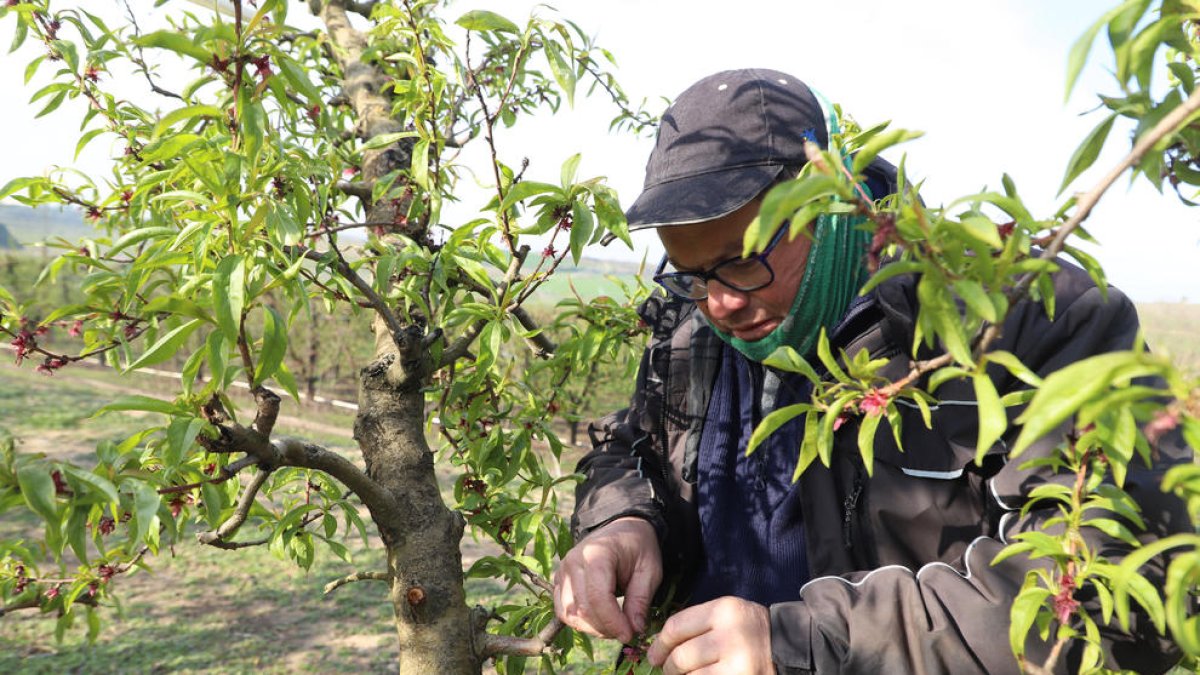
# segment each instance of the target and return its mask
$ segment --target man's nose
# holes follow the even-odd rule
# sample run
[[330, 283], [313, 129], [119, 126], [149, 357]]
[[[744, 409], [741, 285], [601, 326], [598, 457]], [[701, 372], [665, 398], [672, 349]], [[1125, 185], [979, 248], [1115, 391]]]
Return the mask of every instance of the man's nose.
[[713, 319], [726, 319], [742, 309], [748, 304], [749, 293], [734, 289], [715, 279], [710, 279], [707, 283], [707, 289], [708, 295], [706, 300], [708, 313]]

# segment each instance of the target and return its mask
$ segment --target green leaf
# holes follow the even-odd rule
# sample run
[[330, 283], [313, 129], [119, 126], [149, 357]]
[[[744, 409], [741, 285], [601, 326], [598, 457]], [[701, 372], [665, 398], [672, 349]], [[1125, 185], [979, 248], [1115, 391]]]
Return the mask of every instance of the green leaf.
[[132, 410], [161, 413], [169, 415], [174, 415], [182, 412], [175, 404], [146, 396], [138, 395], [128, 395], [100, 408], [92, 415], [93, 417], [105, 412], [120, 411], [128, 411]]
[[71, 477], [103, 494], [108, 503], [119, 503], [119, 495], [114, 485], [105, 478], [90, 471], [68, 464], [60, 464], [58, 468], [64, 473]]
[[390, 133], [380, 134], [371, 138], [361, 146], [361, 150], [372, 150], [382, 148], [390, 145], [400, 140], [420, 136], [416, 131], [403, 131]]
[[145, 314], [153, 314], [163, 312], [198, 319], [214, 325], [215, 320], [209, 312], [193, 301], [182, 297], [171, 295], [164, 295], [153, 298], [142, 307]]
[[815, 370], [794, 348], [785, 345], [776, 351], [763, 362], [763, 365], [788, 372], [800, 373], [813, 383], [819, 382], [820, 378]]
[[[805, 177], [799, 180], [785, 182], [771, 189], [764, 198], [759, 211], [757, 230], [754, 223], [747, 230], [744, 241], [743, 255], [764, 248], [769, 241], [776, 228], [786, 220], [791, 219], [801, 207], [826, 197], [839, 195], [843, 188], [837, 179], [823, 174], [818, 174]], [[793, 225], [797, 224], [794, 218]]]
[[829, 373], [839, 382], [847, 383], [850, 379], [839, 365], [836, 359], [832, 355], [828, 338], [824, 329], [822, 329], [819, 335], [817, 349], [818, 357]]
[[311, 104], [315, 105], [320, 104], [322, 98], [318, 89], [312, 84], [303, 68], [286, 54], [275, 53], [274, 58], [279, 67], [280, 71], [290, 86], [297, 91]]
[[977, 465], [982, 465], [984, 457], [1007, 429], [1007, 416], [994, 384], [985, 371], [973, 375], [974, 392], [978, 403], [979, 425], [975, 461]]
[[557, 42], [546, 42], [544, 50], [555, 80], [566, 95], [569, 105], [573, 106], [576, 83], [575, 71], [564, 56], [562, 47]]
[[135, 361], [123, 369], [124, 373], [157, 364], [167, 360], [176, 355], [182, 345], [195, 329], [203, 322], [199, 319], [193, 319], [166, 333]]
[[1046, 599], [1051, 595], [1049, 590], [1035, 584], [1038, 578], [1031, 572], [1027, 576], [1022, 589], [1014, 600], [1010, 609], [1010, 627], [1009, 631], [1010, 647], [1015, 655], [1020, 656], [1024, 654], [1026, 639], [1035, 620]]
[[550, 184], [531, 181], [522, 181], [509, 188], [502, 202], [497, 210], [501, 213], [505, 212], [517, 203], [535, 194], [552, 193], [561, 198], [565, 198], [565, 193], [557, 186]]
[[103, 133], [111, 131], [112, 130], [102, 127], [98, 128], [92, 129], [82, 135], [76, 145], [74, 156], [74, 160], [78, 160], [80, 154], [85, 147], [97, 136]]
[[1016, 356], [1009, 352], [1001, 350], [986, 353], [986, 361], [999, 364], [1006, 368], [1010, 373], [1021, 381], [1033, 387], [1039, 387], [1042, 382], [1042, 378], [1040, 377], [1021, 362]]
[[561, 167], [560, 176], [563, 189], [569, 189], [574, 182], [577, 174], [577, 169], [582, 157], [581, 153], [577, 153], [565, 161]]
[[219, 108], [211, 105], [194, 105], [174, 110], [162, 118], [156, 125], [151, 138], [155, 140], [178, 123], [198, 117], [208, 117], [220, 120], [225, 118], [225, 112]]
[[50, 526], [57, 527], [59, 522], [58, 513], [58, 505], [56, 501], [56, 491], [50, 467], [43, 463], [30, 463], [17, 469], [17, 481], [22, 497], [29, 508], [42, 517]]
[[1083, 35], [1073, 44], [1069, 53], [1064, 101], [1068, 100], [1080, 73], [1087, 59], [1088, 54], [1095, 39], [1100, 30], [1132, 3], [1128, 0], [1121, 5], [1108, 11], [1085, 31]]
[[[985, 249], [1003, 249], [1003, 244], [996, 225], [991, 219], [981, 216], [969, 216], [958, 222], [958, 230], [972, 242]], [[947, 221], [948, 224], [955, 225], [954, 221]]]
[[1154, 368], [1144, 365], [1142, 355], [1130, 352], [1115, 352], [1094, 356], [1074, 363], [1051, 374], [1047, 377], [1029, 405], [1016, 421], [1023, 426], [1010, 455], [1016, 458], [1035, 441], [1049, 433], [1073, 414], [1083, 405], [1101, 393], [1116, 379], [1152, 374]]
[[819, 455], [817, 440], [820, 426], [820, 418], [818, 412], [814, 410], [805, 414], [804, 431], [797, 463], [791, 479], [794, 484], [804, 471]]
[[1075, 151], [1068, 163], [1067, 169], [1058, 192], [1061, 195], [1068, 185], [1095, 162], [1109, 134], [1117, 116], [1115, 113], [1110, 115], [1096, 127], [1085, 139]]
[[88, 561], [87, 528], [90, 506], [77, 506], [71, 510], [66, 523], [65, 532], [66, 538], [71, 548], [82, 563], [86, 565]]
[[286, 363], [281, 363], [274, 376], [277, 383], [298, 403], [301, 401], [294, 376], [288, 368]]
[[162, 501], [154, 485], [149, 483], [139, 482], [133, 487], [134, 497], [134, 521], [135, 525], [133, 541], [143, 541], [157, 520], [157, 513]]
[[260, 385], [277, 372], [287, 351], [288, 340], [286, 323], [273, 308], [268, 306], [264, 315], [264, 323], [263, 344], [256, 370], [254, 380], [256, 384]]
[[965, 303], [969, 308], [982, 318], [991, 323], [997, 322], [998, 318], [995, 308], [987, 294], [980, 283], [972, 279], [963, 279], [954, 282], [953, 287], [955, 292]]
[[591, 212], [582, 201], [577, 201], [572, 204], [573, 223], [570, 232], [570, 249], [574, 261], [577, 265], [582, 256], [582, 252], [593, 232], [594, 224]]
[[455, 23], [466, 30], [507, 32], [519, 35], [520, 30], [516, 24], [499, 14], [485, 10], [471, 10], [462, 15]]
[[812, 410], [814, 406], [805, 403], [789, 405], [773, 411], [764, 417], [752, 433], [747, 445], [746, 455], [751, 455], [763, 441], [782, 426], [798, 416]]
[[217, 321], [227, 339], [232, 343], [237, 343], [240, 333], [241, 319], [244, 305], [245, 283], [244, 261], [241, 255], [236, 254], [225, 257], [218, 265], [213, 275], [213, 283], [212, 294]]
[[[873, 137], [855, 153], [852, 168], [852, 172], [856, 175], [860, 175], [877, 155], [888, 148], [923, 136], [923, 132], [899, 129], [878, 133]], [[873, 195], [876, 200], [885, 195]]]
[[860, 453], [865, 468], [869, 476], [873, 475], [874, 447], [877, 428], [880, 422], [884, 419], [883, 415], [866, 414], [861, 420], [857, 440]]
[[410, 172], [412, 179], [417, 185], [426, 190], [430, 189], [429, 157], [430, 149], [430, 143], [428, 139], [422, 138], [415, 142], [412, 153], [412, 158]]
[[213, 53], [194, 43], [184, 34], [168, 30], [160, 30], [133, 38], [132, 42], [138, 46], [164, 49], [192, 57], [204, 64], [210, 64], [213, 60]]
[[912, 274], [921, 272], [926, 267], [924, 263], [917, 261], [897, 261], [882, 266], [866, 283], [860, 293], [860, 295], [864, 295], [877, 286], [894, 277], [906, 274]]

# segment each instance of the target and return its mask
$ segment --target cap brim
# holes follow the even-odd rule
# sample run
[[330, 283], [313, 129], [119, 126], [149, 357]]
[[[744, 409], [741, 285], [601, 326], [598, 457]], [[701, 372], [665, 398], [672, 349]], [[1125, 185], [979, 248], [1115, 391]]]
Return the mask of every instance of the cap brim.
[[645, 189], [626, 213], [629, 229], [633, 231], [641, 229], [692, 224], [712, 220], [729, 214], [744, 206], [774, 182], [784, 167], [780, 165], [760, 165], [708, 173], [666, 182]]

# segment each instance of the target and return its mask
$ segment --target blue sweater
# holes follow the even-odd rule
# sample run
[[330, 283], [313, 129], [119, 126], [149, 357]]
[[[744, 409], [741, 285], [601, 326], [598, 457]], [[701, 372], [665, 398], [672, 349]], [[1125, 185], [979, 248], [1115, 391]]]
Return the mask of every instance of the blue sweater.
[[697, 499], [704, 555], [689, 604], [698, 604], [727, 594], [764, 604], [797, 599], [799, 589], [809, 578], [798, 487], [790, 481], [796, 464], [804, 417], [795, 418], [768, 437], [748, 458], [745, 453], [751, 433], [766, 411], [808, 400], [811, 385], [802, 377], [778, 376], [726, 346], [723, 353], [700, 442], [697, 467]]

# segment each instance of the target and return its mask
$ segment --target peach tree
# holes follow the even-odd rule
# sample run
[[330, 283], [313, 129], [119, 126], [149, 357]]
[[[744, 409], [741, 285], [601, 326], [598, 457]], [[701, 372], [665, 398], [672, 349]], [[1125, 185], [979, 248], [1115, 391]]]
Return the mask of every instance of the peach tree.
[[[550, 469], [562, 446], [550, 424], [560, 381], [600, 360], [623, 360], [642, 331], [630, 299], [564, 307], [552, 339], [525, 307], [562, 262], [608, 234], [629, 241], [618, 199], [602, 179], [578, 177], [579, 156], [567, 157], [547, 175], [498, 142], [508, 128], [536, 111], [557, 111], [585, 89], [611, 100], [617, 127], [641, 130], [652, 120], [630, 104], [609, 70], [612, 58], [571, 21], [536, 15], [522, 26], [489, 10], [469, 11], [449, 22], [437, 0], [235, 0], [153, 3], [165, 16], [161, 29], [143, 29], [133, 17], [112, 26], [85, 3], [8, 0], [0, 10], [18, 45], [41, 43], [26, 75], [50, 74], [52, 81], [31, 94], [40, 115], [60, 114], [63, 101], [83, 102], [79, 149], [102, 143], [113, 149], [112, 174], [92, 177], [67, 168], [9, 182], [0, 195], [28, 205], [74, 205], [95, 229], [86, 241], [64, 242], [38, 281], [51, 284], [64, 269], [80, 275], [77, 300], [44, 313], [30, 313], [20, 289], [0, 289], [0, 330], [22, 360], [51, 375], [85, 358], [100, 358], [125, 374], [178, 357], [183, 375], [175, 397], [125, 396], [101, 410], [144, 412], [145, 428], [123, 440], [101, 443], [87, 466], [21, 454], [8, 443], [0, 463], [0, 510], [29, 509], [44, 523], [44, 536], [32, 544], [8, 541], [0, 549], [0, 592], [5, 612], [28, 608], [58, 615], [60, 629], [85, 614], [93, 630], [117, 578], [187, 536], [226, 550], [263, 545], [307, 568], [317, 554], [346, 557], [345, 538], [367, 534], [363, 508], [387, 549], [387, 569], [354, 571], [330, 586], [361, 580], [382, 581], [394, 610], [402, 673], [475, 672], [491, 657], [506, 671], [520, 671], [527, 656], [561, 659], [584, 639], [558, 629], [545, 588], [554, 562], [572, 543], [557, 497], [574, 480]], [[285, 360], [291, 328], [307, 314], [341, 307], [371, 318], [373, 354], [360, 368], [355, 436], [362, 460], [275, 431], [279, 410], [300, 393]], [[498, 545], [467, 574], [495, 578], [524, 593], [500, 608], [471, 608], [465, 600], [460, 542], [467, 527]], [[43, 334], [54, 329], [79, 338], [76, 351], [50, 350]], [[449, 504], [439, 491], [435, 462], [450, 465], [456, 478]], [[459, 153], [480, 144], [489, 160], [481, 173], [464, 166]], [[136, 100], [113, 93], [112, 86], [128, 70], [141, 88]]]

